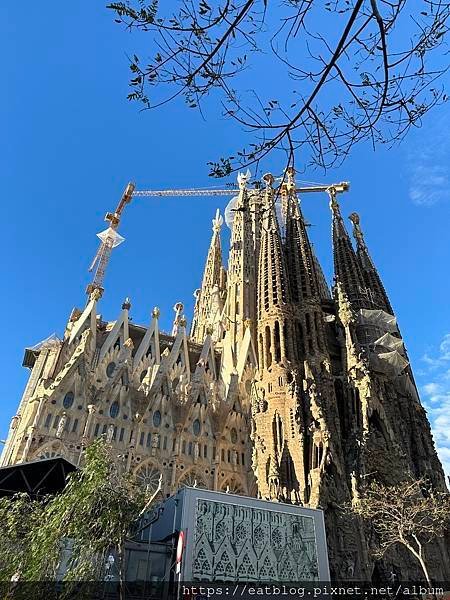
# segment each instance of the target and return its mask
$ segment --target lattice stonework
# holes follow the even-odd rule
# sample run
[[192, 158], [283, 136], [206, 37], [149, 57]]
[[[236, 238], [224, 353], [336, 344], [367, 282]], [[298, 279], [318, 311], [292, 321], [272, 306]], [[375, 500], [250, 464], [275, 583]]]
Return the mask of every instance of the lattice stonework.
[[193, 579], [197, 581], [221, 580], [232, 581], [293, 581], [308, 580], [313, 581], [318, 579], [318, 562], [314, 523], [313, 518], [291, 514], [282, 514], [263, 509], [234, 505], [199, 499], [196, 508], [196, 523], [193, 562]]
[[147, 465], [143, 465], [137, 471], [135, 475], [137, 482], [150, 493], [154, 493], [158, 487], [160, 476], [160, 471], [148, 463]]
[[205, 482], [202, 476], [197, 473], [193, 471], [190, 471], [180, 479], [179, 484], [181, 486], [185, 485], [186, 486], [195, 487], [197, 488], [208, 489], [208, 485]]

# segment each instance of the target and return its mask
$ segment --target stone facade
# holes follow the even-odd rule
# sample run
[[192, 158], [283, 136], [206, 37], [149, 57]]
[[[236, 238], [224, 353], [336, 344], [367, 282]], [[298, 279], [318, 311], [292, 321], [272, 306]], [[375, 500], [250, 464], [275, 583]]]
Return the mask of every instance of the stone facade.
[[[249, 188], [246, 176], [239, 175], [239, 194], [232, 202], [231, 238], [227, 269], [223, 264], [220, 231], [223, 220], [218, 212], [213, 221], [213, 234], [189, 335], [181, 302], [175, 306], [175, 318], [171, 335], [159, 331], [159, 310], [155, 308], [147, 328], [129, 322], [130, 301], [125, 301], [117, 321], [105, 322], [96, 310], [102, 290], [92, 289], [85, 309], [72, 311], [62, 340], [54, 336], [25, 352], [24, 364], [32, 371], [2, 454], [2, 466], [61, 454], [78, 465], [83, 463], [83, 450], [92, 439], [104, 435], [112, 445], [123, 468], [132, 472], [150, 490], [155, 489], [162, 473], [162, 497], [187, 484], [325, 509], [331, 572], [338, 579], [385, 577], [392, 572], [403, 578], [419, 576], [418, 564], [403, 552], [395, 550], [379, 563], [370, 554], [370, 532], [341, 509], [346, 503], [357, 502], [366, 480], [375, 477], [387, 484], [395, 484], [407, 475], [428, 477], [437, 489], [445, 490], [445, 480], [393, 311], [364, 239], [357, 213], [351, 215], [356, 245], [355, 249], [344, 225], [334, 188], [330, 188], [335, 279], [331, 294], [308, 237], [306, 224], [296, 194], [293, 170], [288, 170], [283, 184], [275, 189], [272, 175], [264, 176], [265, 190]], [[433, 576], [442, 580], [450, 578], [448, 549], [438, 544], [431, 548]]]

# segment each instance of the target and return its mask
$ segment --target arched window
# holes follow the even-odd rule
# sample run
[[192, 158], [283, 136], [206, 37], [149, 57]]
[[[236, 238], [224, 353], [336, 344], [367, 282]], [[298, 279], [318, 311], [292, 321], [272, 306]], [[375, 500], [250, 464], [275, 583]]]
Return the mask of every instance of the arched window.
[[261, 367], [263, 370], [264, 366], [264, 351], [263, 338], [262, 334], [260, 334], [259, 339], [259, 351], [260, 355]]
[[65, 396], [64, 395], [63, 404], [64, 408], [69, 409], [73, 405], [74, 399], [74, 394], [72, 391], [68, 391], [70, 392], [67, 392]]
[[115, 371], [116, 365], [114, 362], [111, 362], [107, 365], [106, 370], [106, 374], [110, 379]]
[[291, 336], [289, 334], [289, 329], [287, 324], [286, 321], [283, 325], [283, 340], [284, 352], [287, 359], [289, 359], [291, 355], [291, 351], [289, 342], [287, 342], [291, 340]]
[[296, 334], [298, 346], [299, 351], [298, 358], [303, 358], [305, 354], [304, 334], [303, 329], [301, 323], [297, 321], [295, 324]]
[[265, 353], [266, 357], [265, 362], [266, 368], [270, 367], [272, 362], [271, 349], [271, 335], [270, 328], [267, 324], [265, 331]]
[[161, 423], [161, 414], [158, 410], [153, 413], [153, 424], [155, 427], [159, 427]]
[[111, 418], [115, 418], [118, 416], [119, 412], [119, 403], [116, 401], [112, 403], [110, 409], [110, 414]]
[[274, 328], [274, 358], [275, 362], [280, 362], [281, 358], [281, 352], [280, 331], [280, 326], [278, 321], [275, 321]]
[[307, 334], [307, 335], [311, 335], [311, 318], [309, 314], [310, 313], [305, 313], [306, 330]]
[[201, 428], [201, 424], [199, 420], [197, 419], [193, 422], [192, 426], [193, 432], [195, 436], [198, 436], [200, 434]]
[[234, 428], [232, 428], [230, 432], [230, 438], [232, 443], [235, 444], [237, 443], [237, 438], [238, 438], [236, 429]]
[[321, 326], [320, 317], [316, 311], [314, 314], [314, 320], [316, 332], [316, 336], [318, 344], [319, 350], [323, 350], [322, 335], [322, 330]]
[[334, 383], [335, 393], [337, 402], [338, 414], [340, 422], [342, 435], [345, 436], [347, 435], [347, 421], [348, 417], [346, 407], [343, 386], [342, 382], [337, 378]]
[[313, 455], [312, 460], [313, 464], [313, 468], [319, 468], [321, 464], [323, 455], [323, 446], [322, 442], [318, 442], [313, 444]]

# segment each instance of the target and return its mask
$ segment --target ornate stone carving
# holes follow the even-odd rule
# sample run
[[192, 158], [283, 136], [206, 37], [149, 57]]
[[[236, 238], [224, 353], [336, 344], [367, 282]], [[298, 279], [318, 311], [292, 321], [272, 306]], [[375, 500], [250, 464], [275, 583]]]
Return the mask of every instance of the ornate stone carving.
[[61, 438], [63, 434], [67, 421], [67, 416], [65, 412], [64, 412], [59, 420], [56, 433], [56, 438]]

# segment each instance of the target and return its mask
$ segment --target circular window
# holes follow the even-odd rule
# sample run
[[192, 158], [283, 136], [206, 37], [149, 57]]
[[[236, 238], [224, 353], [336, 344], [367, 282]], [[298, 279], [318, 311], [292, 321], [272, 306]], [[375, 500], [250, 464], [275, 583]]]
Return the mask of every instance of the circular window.
[[185, 474], [183, 478], [179, 480], [179, 485], [183, 485], [191, 487], [195, 487], [204, 489], [208, 488], [202, 476], [195, 472], [191, 470]]
[[236, 429], [232, 428], [230, 432], [230, 438], [232, 443], [235, 444], [237, 441], [237, 433]]
[[197, 419], [193, 421], [192, 427], [194, 435], [198, 436], [200, 433], [201, 429], [201, 425], [199, 420]]
[[64, 396], [63, 403], [64, 408], [69, 409], [72, 405], [74, 401], [74, 393], [71, 391]]
[[161, 423], [161, 415], [160, 411], [155, 411], [153, 414], [153, 424], [155, 427], [159, 427]]
[[107, 365], [106, 370], [106, 374], [110, 379], [115, 371], [116, 365], [114, 362], [111, 362]]
[[41, 459], [54, 458], [60, 456], [60, 455], [57, 451], [47, 450], [40, 454], [39, 457]]
[[112, 418], [116, 418], [118, 416], [119, 410], [119, 404], [116, 400], [115, 402], [113, 402], [110, 408], [110, 415]]
[[135, 476], [137, 481], [146, 491], [151, 493], [156, 491], [158, 487], [161, 474], [159, 470], [148, 464], [142, 466], [137, 472]]

